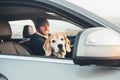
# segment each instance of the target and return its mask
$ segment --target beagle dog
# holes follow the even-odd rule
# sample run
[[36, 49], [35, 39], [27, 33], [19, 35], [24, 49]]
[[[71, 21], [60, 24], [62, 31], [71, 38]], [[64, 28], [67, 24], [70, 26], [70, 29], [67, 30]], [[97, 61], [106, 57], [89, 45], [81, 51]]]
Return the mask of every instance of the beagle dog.
[[59, 33], [55, 34], [53, 34], [49, 37], [47, 38], [43, 46], [43, 48], [45, 52], [45, 56], [50, 56], [52, 54], [57, 57], [61, 58], [65, 58], [65, 56], [67, 52], [71, 52], [70, 43], [70, 39], [69, 41], [65, 34]]

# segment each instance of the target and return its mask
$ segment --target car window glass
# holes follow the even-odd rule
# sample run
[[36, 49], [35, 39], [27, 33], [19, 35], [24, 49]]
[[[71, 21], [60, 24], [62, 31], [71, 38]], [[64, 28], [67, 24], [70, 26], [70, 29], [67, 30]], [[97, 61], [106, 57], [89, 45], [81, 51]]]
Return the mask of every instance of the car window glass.
[[35, 32], [35, 27], [33, 21], [31, 20], [17, 20], [15, 21], [9, 21], [10, 27], [11, 25], [12, 33], [12, 38], [16, 38], [20, 39], [24, 37], [22, 35], [23, 33], [23, 27], [26, 25], [31, 25], [33, 28]]
[[69, 36], [74, 36], [81, 30], [83, 30], [81, 28], [71, 23], [65, 21], [57, 20], [48, 20], [50, 24], [50, 33], [55, 33], [60, 32], [64, 33]]
[[[52, 20], [50, 19], [48, 20], [50, 24], [50, 33], [55, 33], [60, 32], [64, 33], [69, 36], [74, 36], [81, 30], [83, 30], [77, 26], [65, 21], [57, 20]], [[35, 27], [33, 21], [31, 20], [17, 20], [15, 21], [9, 21], [10, 27], [11, 25], [12, 33], [12, 38], [20, 38], [18, 39], [23, 38], [22, 34], [23, 30], [23, 27], [26, 25], [31, 25], [33, 28], [35, 32]]]

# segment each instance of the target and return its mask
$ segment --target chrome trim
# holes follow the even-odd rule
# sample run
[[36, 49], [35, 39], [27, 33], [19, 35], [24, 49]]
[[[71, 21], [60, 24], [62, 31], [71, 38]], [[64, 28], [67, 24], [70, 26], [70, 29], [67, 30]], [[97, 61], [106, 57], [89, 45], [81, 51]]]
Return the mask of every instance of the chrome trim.
[[27, 56], [22, 56], [8, 55], [0, 55], [0, 59], [5, 59], [18, 60], [31, 61], [38, 61], [42, 62], [40, 61], [45, 62], [49, 62], [56, 63], [69, 64], [74, 64], [73, 60], [62, 59], [48, 58], [43, 58], [41, 57], [37, 58], [39, 57]]

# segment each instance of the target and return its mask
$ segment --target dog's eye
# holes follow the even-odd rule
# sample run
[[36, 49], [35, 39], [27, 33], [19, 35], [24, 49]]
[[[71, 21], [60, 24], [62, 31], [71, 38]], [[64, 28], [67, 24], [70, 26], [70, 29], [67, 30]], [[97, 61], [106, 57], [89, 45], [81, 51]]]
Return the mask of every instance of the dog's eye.
[[55, 43], [55, 40], [52, 40], [52, 43]]
[[62, 41], [65, 39], [61, 38], [61, 42]]

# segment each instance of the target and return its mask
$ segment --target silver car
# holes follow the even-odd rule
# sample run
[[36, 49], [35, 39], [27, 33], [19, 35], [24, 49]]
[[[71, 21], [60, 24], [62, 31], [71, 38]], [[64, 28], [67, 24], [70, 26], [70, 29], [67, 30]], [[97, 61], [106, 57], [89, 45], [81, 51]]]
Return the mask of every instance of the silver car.
[[[119, 69], [120, 63], [120, 27], [117, 26], [105, 20], [94, 14], [87, 11], [82, 8], [75, 5], [64, 0], [9, 0], [0, 0], [0, 55], [0, 80], [110, 80], [118, 80], [119, 78], [120, 73]], [[49, 57], [32, 55], [30, 54], [30, 50], [26, 47], [27, 43], [28, 40], [29, 42], [29, 37], [25, 37], [23, 34], [23, 29], [25, 25], [31, 25], [33, 28], [35, 33], [35, 24], [34, 22], [36, 18], [36, 17], [45, 16], [49, 19], [50, 25], [51, 33], [58, 32], [64, 32], [67, 36], [68, 38], [71, 42], [71, 50], [72, 50], [69, 54], [68, 53], [64, 59], [58, 58]], [[25, 35], [28, 35], [27, 30]]]

